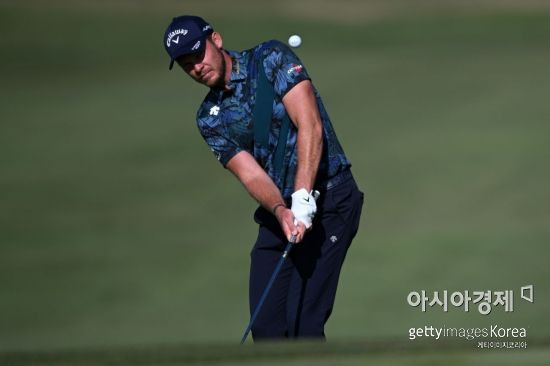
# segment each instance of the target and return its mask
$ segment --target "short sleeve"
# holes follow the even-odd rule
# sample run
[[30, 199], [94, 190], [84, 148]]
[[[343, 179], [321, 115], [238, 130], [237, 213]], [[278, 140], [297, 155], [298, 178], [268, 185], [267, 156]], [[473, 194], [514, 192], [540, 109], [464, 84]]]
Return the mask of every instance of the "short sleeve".
[[224, 128], [220, 119], [213, 116], [207, 116], [209, 117], [197, 118], [197, 123], [200, 133], [218, 161], [225, 167], [232, 157], [242, 150], [238, 143], [229, 137]]
[[272, 82], [276, 95], [281, 98], [296, 85], [302, 81], [307, 80], [311, 80], [303, 64], [296, 54], [286, 45], [278, 41], [269, 41], [265, 46], [265, 51], [261, 53], [264, 57], [264, 67], [268, 80]]

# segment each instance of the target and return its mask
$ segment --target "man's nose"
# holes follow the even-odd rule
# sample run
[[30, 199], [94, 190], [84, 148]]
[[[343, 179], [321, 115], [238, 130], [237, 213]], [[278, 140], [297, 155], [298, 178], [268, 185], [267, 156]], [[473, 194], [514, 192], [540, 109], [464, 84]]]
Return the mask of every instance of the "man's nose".
[[204, 65], [203, 66], [202, 62], [201, 62], [194, 64], [194, 69], [196, 73], [200, 74], [200, 72], [201, 72]]

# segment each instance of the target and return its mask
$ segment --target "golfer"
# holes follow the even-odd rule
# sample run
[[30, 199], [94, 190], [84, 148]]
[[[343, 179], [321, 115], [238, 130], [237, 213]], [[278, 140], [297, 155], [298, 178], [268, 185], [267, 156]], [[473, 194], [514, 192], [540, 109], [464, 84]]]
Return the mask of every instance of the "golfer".
[[202, 18], [194, 16], [180, 16], [173, 19], [166, 30], [163, 41], [170, 58], [170, 70], [176, 62], [193, 80], [210, 88], [197, 113], [197, 123], [201, 134], [219, 162], [234, 174], [260, 206], [253, 215], [260, 228], [251, 254], [249, 293], [250, 312], [254, 310], [267, 283], [288, 241], [295, 235], [296, 244], [272, 288], [252, 328], [254, 341], [277, 338], [325, 338], [324, 327], [332, 311], [340, 272], [347, 251], [358, 229], [364, 195], [358, 188], [350, 171], [351, 166], [342, 149], [321, 99], [300, 59], [285, 45], [277, 41], [267, 41], [253, 48], [240, 52], [225, 50], [221, 36]]

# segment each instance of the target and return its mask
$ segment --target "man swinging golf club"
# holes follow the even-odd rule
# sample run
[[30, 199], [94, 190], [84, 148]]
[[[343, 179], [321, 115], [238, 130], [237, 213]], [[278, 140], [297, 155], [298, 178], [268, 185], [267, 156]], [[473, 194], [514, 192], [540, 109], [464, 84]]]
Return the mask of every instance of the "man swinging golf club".
[[[170, 58], [170, 70], [175, 62], [194, 80], [210, 88], [197, 113], [197, 122], [200, 132], [220, 163], [234, 174], [260, 206], [255, 212], [254, 219], [259, 225], [259, 233], [251, 253], [249, 292], [252, 337], [255, 341], [276, 338], [325, 338], [324, 326], [332, 311], [341, 267], [348, 249], [358, 229], [363, 197], [352, 176], [349, 163], [338, 140], [322, 101], [301, 61], [287, 46], [277, 41], [267, 41], [243, 52], [229, 51], [223, 48], [222, 36], [199, 16], [180, 16], [173, 19], [165, 32], [163, 41]], [[289, 242], [297, 243], [290, 252]]]

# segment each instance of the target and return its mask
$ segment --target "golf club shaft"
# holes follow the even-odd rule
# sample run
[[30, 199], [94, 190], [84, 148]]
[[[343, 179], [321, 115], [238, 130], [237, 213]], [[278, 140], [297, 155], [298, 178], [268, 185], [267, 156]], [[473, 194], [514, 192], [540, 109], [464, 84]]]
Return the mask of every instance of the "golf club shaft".
[[265, 289], [254, 311], [250, 321], [247, 327], [241, 340], [241, 345], [245, 342], [247, 337], [260, 310], [280, 270], [292, 247], [296, 239], [297, 238], [293, 235], [290, 240], [287, 244], [285, 249]]

